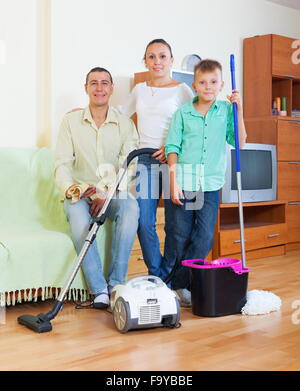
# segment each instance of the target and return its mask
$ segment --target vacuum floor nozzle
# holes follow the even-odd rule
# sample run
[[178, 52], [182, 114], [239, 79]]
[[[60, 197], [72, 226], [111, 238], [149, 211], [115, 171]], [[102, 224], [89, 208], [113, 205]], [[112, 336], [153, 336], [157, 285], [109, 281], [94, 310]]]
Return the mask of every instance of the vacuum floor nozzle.
[[29, 328], [38, 333], [48, 332], [52, 330], [52, 326], [47, 315], [42, 313], [35, 316], [33, 315], [23, 315], [19, 317], [18, 318], [18, 323], [23, 325]]

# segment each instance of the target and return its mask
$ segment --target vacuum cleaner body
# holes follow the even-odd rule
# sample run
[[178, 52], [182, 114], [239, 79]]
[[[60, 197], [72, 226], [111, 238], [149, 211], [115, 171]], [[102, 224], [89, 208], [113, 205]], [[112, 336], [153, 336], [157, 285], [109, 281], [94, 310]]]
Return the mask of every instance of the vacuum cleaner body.
[[116, 328], [121, 332], [124, 333], [131, 329], [136, 329], [160, 327], [179, 327], [180, 313], [180, 304], [175, 292], [169, 289], [165, 283], [159, 278], [155, 276], [140, 276], [129, 280], [123, 285], [118, 285], [114, 287], [111, 295], [110, 304], [113, 313], [113, 317]]

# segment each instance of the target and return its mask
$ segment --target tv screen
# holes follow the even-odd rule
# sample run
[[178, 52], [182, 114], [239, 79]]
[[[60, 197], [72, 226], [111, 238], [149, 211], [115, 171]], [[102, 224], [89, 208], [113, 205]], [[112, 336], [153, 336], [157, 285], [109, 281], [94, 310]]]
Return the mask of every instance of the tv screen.
[[[242, 190], [255, 190], [268, 189], [272, 188], [272, 156], [271, 151], [259, 150], [253, 150], [241, 149], [240, 152], [241, 179], [242, 185]], [[237, 190], [236, 167], [235, 151], [231, 149], [231, 159], [232, 163], [231, 168], [231, 185], [232, 190]]]
[[[251, 143], [246, 143], [243, 149], [240, 150], [242, 201], [245, 202], [256, 202], [271, 201], [276, 199], [277, 179], [277, 171], [276, 146], [274, 145]], [[236, 159], [234, 147], [228, 145], [226, 170], [225, 175], [225, 183], [221, 192], [221, 203], [233, 203], [238, 202], [237, 180], [236, 169]]]

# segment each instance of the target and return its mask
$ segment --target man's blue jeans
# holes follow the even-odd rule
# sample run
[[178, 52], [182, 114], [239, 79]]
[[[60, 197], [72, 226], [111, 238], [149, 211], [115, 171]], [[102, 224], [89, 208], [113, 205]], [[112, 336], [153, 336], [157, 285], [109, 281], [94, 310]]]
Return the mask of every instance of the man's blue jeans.
[[[214, 239], [214, 232], [218, 213], [219, 197], [219, 191], [204, 192], [203, 205], [201, 209], [191, 210], [186, 210], [187, 199], [181, 200], [184, 204], [183, 206], [173, 205], [171, 210], [173, 222], [172, 236], [174, 245], [176, 250], [176, 258], [177, 262], [187, 259], [205, 259], [209, 252], [212, 248]], [[172, 289], [176, 290], [185, 288], [190, 290], [190, 272], [189, 268], [181, 265], [181, 262], [172, 280]]]
[[[139, 210], [137, 202], [132, 195], [122, 193], [122, 197], [112, 199], [107, 210], [107, 217], [111, 220], [115, 222], [110, 253], [110, 266], [107, 281], [104, 278], [101, 260], [95, 239], [91, 245], [83, 261], [82, 266], [83, 272], [91, 294], [98, 295], [108, 285], [113, 286], [124, 283], [126, 277], [128, 266], [128, 262], [135, 238], [137, 230], [139, 214]], [[91, 216], [89, 212], [90, 205], [87, 203], [90, 199], [82, 199], [73, 204], [69, 200], [65, 200], [64, 207], [67, 219], [70, 224], [72, 238], [77, 254], [80, 252], [86, 238], [91, 221]]]
[[[172, 225], [172, 221], [170, 221], [170, 210], [172, 207], [169, 192], [168, 168], [167, 164], [162, 164], [157, 160], [148, 155], [141, 155], [138, 160], [137, 173], [137, 183], [136, 187], [137, 195], [137, 200], [140, 210], [140, 216], [138, 230], [138, 236], [146, 266], [150, 275], [154, 275], [164, 279], [167, 277], [170, 271], [170, 264], [175, 255], [172, 243], [170, 241], [170, 237], [169, 233]], [[163, 192], [164, 194], [165, 228], [166, 237], [164, 247], [164, 256], [162, 256], [160, 249], [160, 244], [156, 229], [156, 217], [158, 202]]]

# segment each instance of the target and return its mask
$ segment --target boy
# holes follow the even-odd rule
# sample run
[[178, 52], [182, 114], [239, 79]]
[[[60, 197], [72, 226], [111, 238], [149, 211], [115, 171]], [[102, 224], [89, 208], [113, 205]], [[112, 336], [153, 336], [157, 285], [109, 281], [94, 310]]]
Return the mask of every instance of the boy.
[[[182, 106], [173, 116], [166, 141], [166, 152], [169, 168], [172, 205], [173, 229], [172, 234], [176, 251], [176, 258], [178, 262], [184, 259], [205, 259], [213, 245], [214, 233], [218, 211], [219, 192], [225, 181], [226, 157], [226, 142], [235, 146], [234, 135], [232, 103], [237, 103], [238, 109], [239, 139], [241, 149], [246, 141], [246, 132], [243, 119], [242, 106], [238, 90], [232, 91], [232, 95], [227, 97], [229, 101], [216, 100], [224, 85], [222, 78], [222, 67], [220, 63], [213, 60], [205, 59], [195, 66], [193, 88], [198, 95], [190, 102]], [[172, 289], [177, 290], [182, 306], [191, 306], [189, 269], [180, 265], [177, 270], [172, 280]], [[194, 199], [202, 202], [196, 202], [192, 211], [188, 206], [191, 198], [191, 191]]]

